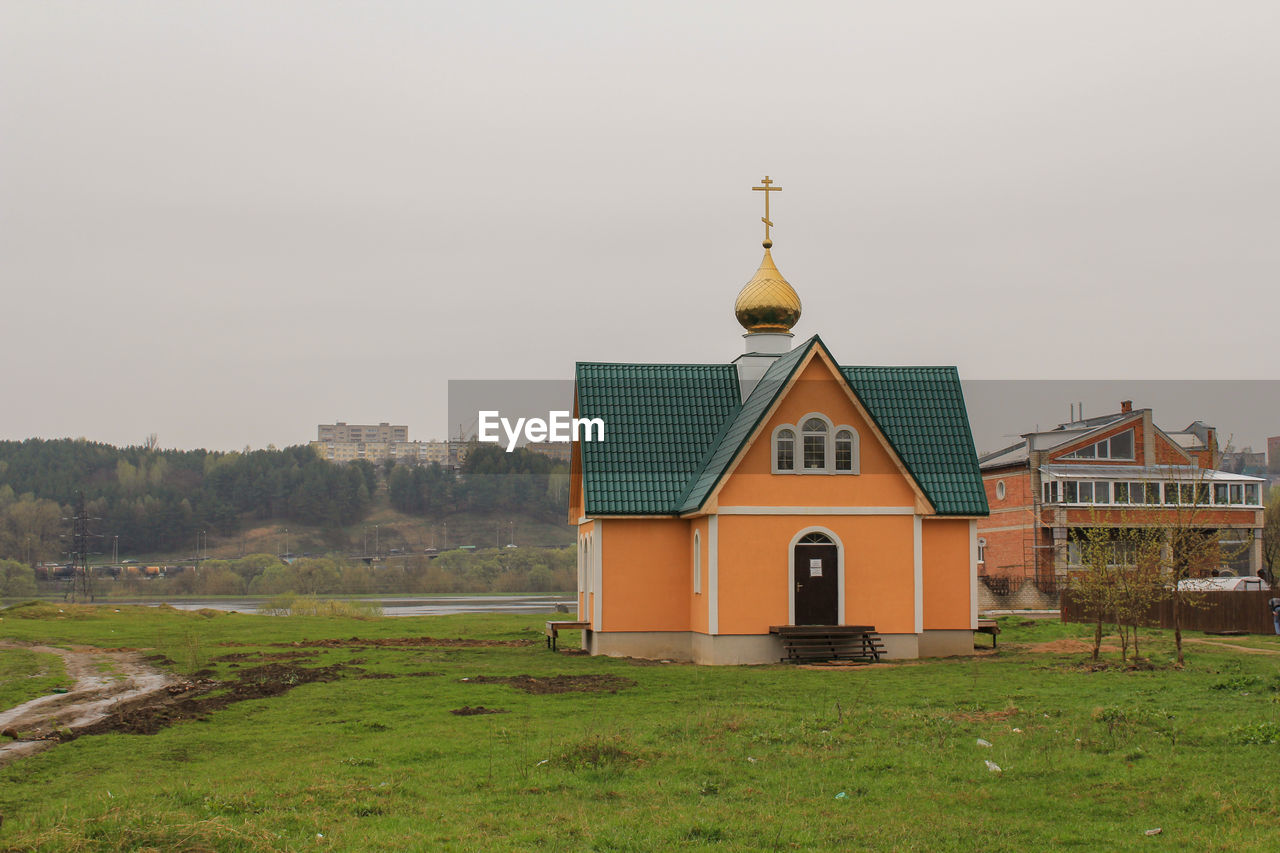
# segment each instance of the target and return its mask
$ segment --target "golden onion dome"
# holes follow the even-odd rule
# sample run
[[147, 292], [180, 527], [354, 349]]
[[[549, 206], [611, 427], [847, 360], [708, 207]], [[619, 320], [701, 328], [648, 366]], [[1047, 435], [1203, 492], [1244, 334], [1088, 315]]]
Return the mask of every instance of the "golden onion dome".
[[753, 277], [739, 292], [735, 305], [735, 314], [738, 321], [748, 332], [788, 332], [799, 321], [802, 305], [797, 293], [777, 269], [770, 252], [772, 242], [764, 242], [765, 252], [761, 264]]

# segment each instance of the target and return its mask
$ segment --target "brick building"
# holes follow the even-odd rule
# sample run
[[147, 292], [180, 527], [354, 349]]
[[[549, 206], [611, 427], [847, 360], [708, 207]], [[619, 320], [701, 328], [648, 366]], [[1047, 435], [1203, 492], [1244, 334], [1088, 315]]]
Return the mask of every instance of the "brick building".
[[[1119, 412], [1062, 424], [1051, 430], [1024, 434], [1018, 443], [982, 457], [979, 462], [991, 513], [978, 521], [979, 575], [990, 589], [1003, 594], [1016, 590], [1025, 579], [1033, 579], [1042, 592], [1053, 592], [1069, 570], [1080, 565], [1078, 542], [1086, 528], [1103, 526], [1117, 529], [1182, 524], [1220, 534], [1224, 566], [1240, 574], [1255, 574], [1261, 565], [1260, 539], [1265, 480], [1216, 468], [1221, 459], [1215, 428], [1197, 421], [1180, 431], [1165, 432], [1153, 423], [1151, 409], [1135, 409], [1125, 400]], [[1126, 561], [1125, 550], [1117, 545], [1117, 562]]]

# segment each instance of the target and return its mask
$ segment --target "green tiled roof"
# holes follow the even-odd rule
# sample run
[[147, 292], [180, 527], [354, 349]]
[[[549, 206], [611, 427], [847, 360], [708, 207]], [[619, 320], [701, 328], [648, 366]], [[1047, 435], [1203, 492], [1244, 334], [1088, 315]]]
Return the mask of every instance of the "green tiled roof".
[[675, 513], [688, 482], [696, 475], [723, 425], [740, 403], [736, 368], [732, 365], [667, 365], [578, 363], [576, 375], [576, 392], [579, 417], [602, 418], [605, 424], [605, 441], [581, 443], [584, 498], [588, 515]]
[[987, 515], [989, 511], [982, 482], [958, 372], [954, 367], [842, 367], [841, 371], [940, 515]]
[[808, 346], [801, 346], [776, 359], [743, 403], [726, 423], [718, 442], [712, 448], [698, 476], [691, 481], [679, 507], [681, 512], [693, 511], [700, 507], [724, 473], [743, 444], [751, 435], [781, 390], [787, 383], [807, 352]]
[[[695, 510], [702, 505], [810, 350], [816, 345], [831, 355], [817, 335], [776, 360], [742, 404], [734, 365], [643, 365], [580, 363], [576, 371], [579, 417], [602, 417], [606, 425], [605, 442], [582, 442], [583, 484], [587, 515], [640, 514], [672, 514]], [[984, 515], [988, 512], [957, 372], [952, 367], [841, 367], [843, 375], [935, 507], [942, 515]]]

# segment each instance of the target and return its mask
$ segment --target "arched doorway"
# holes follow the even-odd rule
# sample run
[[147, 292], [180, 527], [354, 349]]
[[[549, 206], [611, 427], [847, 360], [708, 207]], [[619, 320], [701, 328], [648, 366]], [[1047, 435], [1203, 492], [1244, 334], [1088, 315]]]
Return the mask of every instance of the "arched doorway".
[[839, 595], [840, 591], [840, 548], [831, 534], [821, 531], [808, 531], [799, 535], [792, 545], [793, 625], [835, 625], [840, 623]]

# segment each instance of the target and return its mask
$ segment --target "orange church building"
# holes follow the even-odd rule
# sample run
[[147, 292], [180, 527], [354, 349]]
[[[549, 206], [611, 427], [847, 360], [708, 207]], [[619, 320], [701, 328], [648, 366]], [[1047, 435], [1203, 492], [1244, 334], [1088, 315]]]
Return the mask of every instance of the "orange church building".
[[800, 317], [801, 301], [772, 260], [767, 207], [764, 260], [738, 297], [735, 314], [746, 330], [746, 352], [729, 364], [577, 364], [574, 417], [602, 420], [604, 440], [574, 442], [569, 519], [578, 530], [578, 605], [585, 648], [594, 653], [724, 664], [777, 662], [783, 654], [778, 626], [872, 626], [890, 658], [971, 654], [977, 621], [977, 519], [989, 513], [957, 371], [952, 367], [843, 367], [816, 334], [793, 348], [791, 330]]

